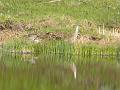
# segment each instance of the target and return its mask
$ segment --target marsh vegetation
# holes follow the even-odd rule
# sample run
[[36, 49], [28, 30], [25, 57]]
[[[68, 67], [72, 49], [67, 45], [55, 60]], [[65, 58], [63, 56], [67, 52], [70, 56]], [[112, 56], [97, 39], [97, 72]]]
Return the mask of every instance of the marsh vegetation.
[[0, 90], [63, 90], [111, 90], [120, 90], [120, 77], [119, 79], [120, 71], [120, 57], [119, 59], [120, 51], [120, 0], [50, 0], [0, 0], [0, 72]]

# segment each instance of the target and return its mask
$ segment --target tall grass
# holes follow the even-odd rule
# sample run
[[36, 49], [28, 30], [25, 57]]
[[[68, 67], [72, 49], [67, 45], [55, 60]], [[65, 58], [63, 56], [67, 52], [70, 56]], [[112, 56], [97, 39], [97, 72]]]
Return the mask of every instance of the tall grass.
[[46, 43], [40, 44], [35, 45], [35, 49], [34, 47], [35, 52], [42, 53], [48, 53], [55, 54], [59, 53], [60, 55], [60, 53], [65, 55], [68, 54], [77, 55], [81, 55], [86, 56], [86, 55], [90, 56], [94, 55], [105, 56], [113, 56], [118, 54], [119, 52], [119, 46], [101, 46], [92, 44], [90, 45], [76, 45], [63, 41], [50, 41], [52, 42], [47, 42], [47, 45]]
[[35, 44], [36, 43], [29, 41], [31, 40], [23, 39], [25, 40], [21, 39], [14, 39], [4, 44], [2, 49], [0, 50], [4, 52], [11, 53], [12, 51], [16, 51], [19, 52], [25, 50], [23, 51], [27, 50], [26, 51], [28, 50], [33, 53], [37, 55], [42, 54], [48, 54], [57, 55], [57, 54], [65, 56], [63, 55], [75, 55], [90, 56], [94, 55], [99, 56], [114, 56], [119, 55], [120, 50], [119, 49], [119, 45], [115, 45], [103, 46], [95, 44], [74, 44], [66, 41], [60, 40], [50, 40], [45, 41]]

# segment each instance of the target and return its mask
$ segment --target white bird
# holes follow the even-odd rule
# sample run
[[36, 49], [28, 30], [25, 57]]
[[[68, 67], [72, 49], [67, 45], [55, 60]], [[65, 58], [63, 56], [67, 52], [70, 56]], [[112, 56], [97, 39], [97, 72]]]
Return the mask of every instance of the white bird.
[[79, 32], [79, 26], [77, 26], [74, 34], [73, 41], [74, 42], [75, 42], [78, 36]]

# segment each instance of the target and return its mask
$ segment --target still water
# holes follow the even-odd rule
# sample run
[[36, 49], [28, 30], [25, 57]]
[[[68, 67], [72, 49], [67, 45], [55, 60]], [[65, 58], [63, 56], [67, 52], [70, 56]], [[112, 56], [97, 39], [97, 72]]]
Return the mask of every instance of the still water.
[[51, 54], [43, 54], [29, 55], [31, 54], [25, 55], [5, 54], [1, 54], [0, 57], [0, 90], [120, 90], [120, 71], [119, 58], [113, 57], [108, 57], [90, 56], [92, 57], [75, 55]]

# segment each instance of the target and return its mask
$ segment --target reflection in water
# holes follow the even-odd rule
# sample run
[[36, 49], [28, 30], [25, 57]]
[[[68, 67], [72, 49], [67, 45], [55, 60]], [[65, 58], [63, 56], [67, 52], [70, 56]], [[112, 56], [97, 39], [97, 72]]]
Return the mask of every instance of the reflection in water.
[[[106, 58], [88, 57], [76, 57], [71, 55], [71, 57], [65, 56], [60, 57], [58, 54], [52, 55], [51, 54], [47, 55], [40, 54], [37, 56], [28, 54], [26, 55], [14, 55], [16, 56], [6, 55], [5, 54], [1, 56], [0, 61], [0, 72], [1, 70], [0, 77], [0, 89], [3, 90], [119, 90], [120, 86], [120, 71], [118, 67], [116, 66], [115, 62], [113, 63], [109, 61], [115, 60], [115, 58]], [[71, 72], [72, 70], [73, 74]], [[69, 60], [71, 61], [67, 61], [68, 60]], [[73, 77], [74, 74], [74, 79]], [[76, 65], [77, 63], [77, 67]]]
[[20, 56], [22, 60], [22, 61], [27, 62], [31, 64], [36, 64], [36, 59], [39, 57], [35, 57], [31, 54], [21, 54], [21, 56]]
[[32, 64], [36, 64], [36, 62], [34, 58], [33, 58], [29, 60], [24, 60]]
[[32, 59], [30, 60], [31, 64], [35, 64], [36, 63], [34, 59]]
[[102, 85], [100, 88], [100, 90], [118, 90], [112, 85]]
[[75, 80], [76, 78], [77, 69], [76, 66], [73, 62], [70, 66], [71, 69], [73, 73]]

